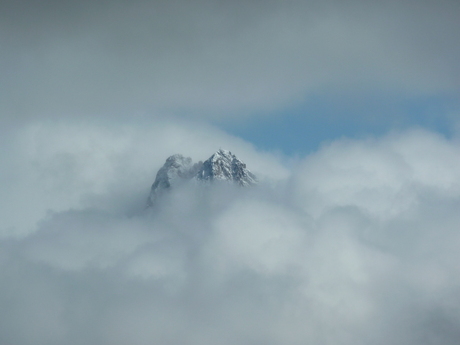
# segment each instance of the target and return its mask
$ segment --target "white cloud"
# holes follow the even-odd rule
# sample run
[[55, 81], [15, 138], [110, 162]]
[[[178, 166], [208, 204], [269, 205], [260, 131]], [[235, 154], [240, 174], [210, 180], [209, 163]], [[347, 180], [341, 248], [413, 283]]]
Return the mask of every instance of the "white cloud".
[[274, 203], [260, 200], [245, 200], [237, 202], [215, 219], [212, 225], [216, 235], [211, 242], [207, 244], [208, 255], [213, 257], [208, 260], [215, 263], [217, 274], [227, 275], [227, 271], [232, 272], [241, 268], [253, 270], [261, 274], [281, 274], [296, 269], [300, 261], [305, 258], [306, 235], [298, 216], [290, 210]]
[[[458, 178], [460, 171], [460, 152], [459, 147], [436, 134], [419, 130], [413, 130], [400, 135], [391, 135], [385, 139], [359, 141], [341, 140], [333, 143], [319, 152], [307, 158], [298, 172], [293, 192], [298, 194], [299, 201], [309, 213], [317, 215], [332, 207], [358, 207], [375, 216], [383, 218], [392, 218], [417, 207], [422, 195], [429, 193], [444, 197], [455, 197], [459, 195], [460, 185]], [[305, 179], [306, 174], [309, 178]]]
[[[356, 1], [344, 5], [333, 1], [252, 2], [112, 1], [109, 5], [84, 1], [36, 2], [4, 0], [0, 5], [0, 115], [2, 126], [0, 138], [0, 277], [0, 344], [201, 344], [458, 344], [460, 340], [459, 259], [460, 143], [427, 131], [415, 130], [367, 140], [337, 140], [304, 159], [291, 169], [282, 166], [283, 156], [262, 151], [207, 124], [184, 121], [184, 117], [228, 120], [292, 105], [311, 95], [339, 95], [343, 99], [362, 100], [360, 93], [379, 91], [390, 95], [456, 95], [459, 84], [458, 4], [450, 0], [418, 3], [389, 2], [378, 4]], [[167, 195], [155, 211], [142, 211], [156, 171], [170, 154], [181, 153], [200, 161], [219, 148], [231, 149], [261, 179], [260, 187], [249, 189], [214, 186], [201, 190], [194, 186], [183, 186]]]
[[[165, 122], [154, 127], [101, 127], [77, 124], [32, 126], [16, 133], [11, 145], [13, 155], [4, 154], [7, 170], [19, 168], [13, 186], [26, 182], [32, 189], [27, 193], [18, 188], [22, 212], [35, 227], [34, 232], [20, 231], [20, 237], [3, 236], [0, 241], [0, 342], [18, 344], [236, 344], [421, 344], [457, 344], [459, 340], [460, 302], [458, 298], [460, 237], [458, 233], [460, 196], [459, 180], [460, 175], [458, 142], [421, 130], [393, 134], [379, 139], [334, 142], [303, 160], [290, 177], [270, 154], [260, 155], [247, 144], [209, 127], [190, 127]], [[270, 177], [274, 180], [288, 180], [274, 188], [263, 183], [257, 188], [235, 189], [225, 185], [200, 189], [185, 186], [167, 195], [159, 208], [150, 212], [132, 212], [135, 207], [143, 207], [155, 169], [160, 167], [167, 155], [181, 151], [197, 159], [207, 157], [210, 144], [223, 142], [255, 170], [271, 166]], [[21, 219], [5, 213], [1, 225], [21, 223]], [[1, 204], [8, 206], [8, 195], [2, 194]], [[61, 190], [65, 175], [70, 184]], [[46, 188], [35, 182], [48, 180]], [[43, 211], [47, 208], [54, 210], [45, 217]], [[8, 209], [18, 210], [17, 203]]]
[[[195, 161], [207, 159], [212, 153], [221, 147], [231, 149], [245, 161], [251, 161], [251, 169], [263, 179], [278, 179], [288, 173], [277, 161], [277, 159], [266, 153], [257, 152], [251, 145], [208, 125], [193, 124], [182, 121], [156, 119], [155, 121], [142, 123], [136, 125], [127, 123], [102, 124], [80, 121], [55, 123], [43, 121], [29, 124], [8, 133], [5, 147], [0, 153], [3, 163], [2, 174], [5, 194], [9, 196], [1, 201], [0, 213], [3, 221], [0, 234], [17, 234], [31, 231], [36, 221], [43, 217], [48, 210], [61, 211], [93, 205], [111, 208], [119, 206], [120, 199], [124, 200], [121, 208], [139, 208], [139, 202], [144, 203], [148, 193], [148, 188], [152, 183], [157, 169], [162, 166], [169, 155], [180, 153], [192, 157]], [[143, 199], [139, 201], [139, 194]]]

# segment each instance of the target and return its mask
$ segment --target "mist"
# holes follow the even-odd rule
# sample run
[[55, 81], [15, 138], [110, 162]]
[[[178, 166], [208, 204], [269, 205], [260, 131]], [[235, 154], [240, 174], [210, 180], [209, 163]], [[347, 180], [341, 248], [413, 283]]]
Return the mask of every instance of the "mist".
[[[215, 142], [224, 142], [262, 180], [255, 188], [241, 188], [226, 184], [206, 185], [183, 185], [166, 194], [156, 207], [146, 211], [145, 204], [156, 171], [171, 152], [177, 153], [180, 145], [168, 141], [168, 126], [180, 132], [180, 124], [176, 123], [157, 128], [138, 129], [135, 136], [115, 128], [86, 127], [84, 133], [92, 133], [93, 156], [80, 155], [86, 151], [80, 127], [43, 127], [32, 131], [37, 150], [31, 154], [36, 162], [24, 181], [32, 181], [35, 173], [42, 181], [53, 180], [45, 196], [39, 184], [27, 191], [29, 198], [18, 189], [23, 215], [36, 208], [23, 225], [27, 231], [4, 231], [0, 241], [0, 320], [0, 341], [9, 344], [310, 344], [457, 344], [459, 340], [459, 261], [460, 149], [459, 142], [425, 130], [412, 130], [364, 140], [338, 140], [325, 145], [315, 153], [294, 161], [266, 152], [259, 152], [249, 145], [214, 128], [198, 126], [187, 134], [193, 137], [205, 130]], [[197, 160], [208, 155], [210, 140], [181, 147], [183, 153]], [[43, 170], [57, 157], [63, 161], [53, 169]], [[47, 207], [47, 211], [35, 205], [41, 194]], [[64, 191], [58, 174], [65, 174], [68, 185]], [[24, 132], [18, 133], [16, 142], [25, 145]], [[61, 145], [57, 148], [53, 143], [58, 132]], [[58, 208], [53, 200], [53, 193], [61, 202]]]
[[[458, 129], [460, 8], [458, 1], [336, 1], [104, 1], [4, 0], [0, 8], [0, 345], [108, 345], [179, 344], [183, 345], [428, 344], [460, 344], [459, 256], [460, 152]], [[152, 210], [145, 207], [155, 174], [169, 156], [178, 153], [199, 162], [220, 149], [231, 150], [260, 180], [255, 188], [239, 188], [229, 184], [183, 185], [164, 195]], [[245, 133], [244, 140], [228, 132]]]

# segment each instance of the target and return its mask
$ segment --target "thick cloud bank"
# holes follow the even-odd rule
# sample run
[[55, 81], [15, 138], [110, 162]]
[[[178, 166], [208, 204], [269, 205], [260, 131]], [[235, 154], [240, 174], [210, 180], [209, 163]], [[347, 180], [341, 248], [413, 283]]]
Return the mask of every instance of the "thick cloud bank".
[[[135, 213], [136, 206], [142, 207], [153, 179], [146, 171], [158, 168], [173, 146], [165, 144], [152, 164], [143, 160], [153, 148], [133, 150], [132, 142], [149, 144], [149, 135], [123, 133], [107, 132], [92, 141], [95, 157], [79, 156], [85, 149], [85, 141], [72, 145], [73, 151], [52, 144], [54, 130], [34, 127], [27, 134], [43, 151], [34, 152], [36, 170], [59, 181], [59, 174], [68, 174], [67, 194], [73, 189], [95, 190], [97, 195], [76, 201], [58, 194], [60, 184], [48, 186], [63, 203], [38, 221], [35, 230], [16, 236], [4, 231], [0, 243], [0, 344], [79, 344], [213, 344], [456, 344], [460, 342], [459, 254], [460, 238], [460, 145], [430, 132], [415, 131], [392, 135], [376, 140], [336, 141], [298, 163], [288, 178], [275, 158], [258, 154], [248, 146], [221, 133], [184, 153], [202, 157], [205, 145], [220, 139], [236, 146], [229, 148], [260, 173], [273, 167], [272, 175], [256, 188], [242, 189], [220, 184], [206, 187], [184, 186], [167, 195], [156, 210]], [[60, 144], [72, 139], [71, 130], [60, 128], [60, 132], [67, 131]], [[24, 214], [35, 200], [36, 196], [23, 202]], [[119, 176], [135, 170], [139, 175], [124, 179]], [[46, 172], [40, 163], [55, 162]]]
[[0, 4], [0, 76], [0, 112], [12, 119], [49, 116], [67, 113], [114, 114], [122, 111], [161, 109], [192, 109], [202, 116], [221, 118], [224, 114], [236, 117], [252, 111], [280, 109], [315, 95], [330, 95], [331, 90], [355, 96], [366, 90], [383, 90], [386, 95], [458, 95], [460, 46], [458, 36], [460, 7], [458, 1], [444, 0], [370, 2], [358, 0], [344, 2], [335, 0], [281, 1], [186, 1], [182, 0], [128, 1], [59, 1], [3, 0]]

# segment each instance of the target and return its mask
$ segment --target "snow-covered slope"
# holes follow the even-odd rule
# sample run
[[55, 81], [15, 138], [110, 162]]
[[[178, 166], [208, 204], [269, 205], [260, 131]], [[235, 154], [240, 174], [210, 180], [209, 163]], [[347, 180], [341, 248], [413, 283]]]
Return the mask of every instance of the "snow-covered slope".
[[220, 149], [202, 164], [201, 168], [195, 176], [198, 180], [205, 181], [212, 181], [217, 180], [232, 181], [242, 186], [252, 185], [256, 183], [256, 177], [247, 169], [245, 164], [229, 151]]
[[204, 162], [200, 162], [193, 164], [191, 158], [176, 154], [168, 158], [162, 168], [158, 171], [147, 202], [148, 206], [152, 206], [161, 194], [176, 184], [182, 183], [186, 181], [194, 180], [198, 182], [229, 181], [241, 186], [249, 186], [257, 183], [256, 177], [247, 169], [245, 164], [229, 151], [220, 149]]

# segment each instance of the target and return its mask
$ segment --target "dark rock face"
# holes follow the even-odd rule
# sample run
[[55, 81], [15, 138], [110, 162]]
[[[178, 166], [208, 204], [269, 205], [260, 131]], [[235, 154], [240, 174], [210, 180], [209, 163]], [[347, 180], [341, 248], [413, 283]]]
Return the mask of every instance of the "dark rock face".
[[241, 186], [249, 186], [257, 183], [256, 177], [247, 169], [245, 164], [229, 151], [220, 149], [204, 162], [200, 162], [193, 164], [191, 158], [176, 154], [168, 158], [162, 168], [158, 171], [149, 196], [147, 203], [149, 207], [153, 205], [158, 198], [167, 190], [177, 184], [192, 180], [199, 182], [204, 182], [225, 181], [234, 183]]

